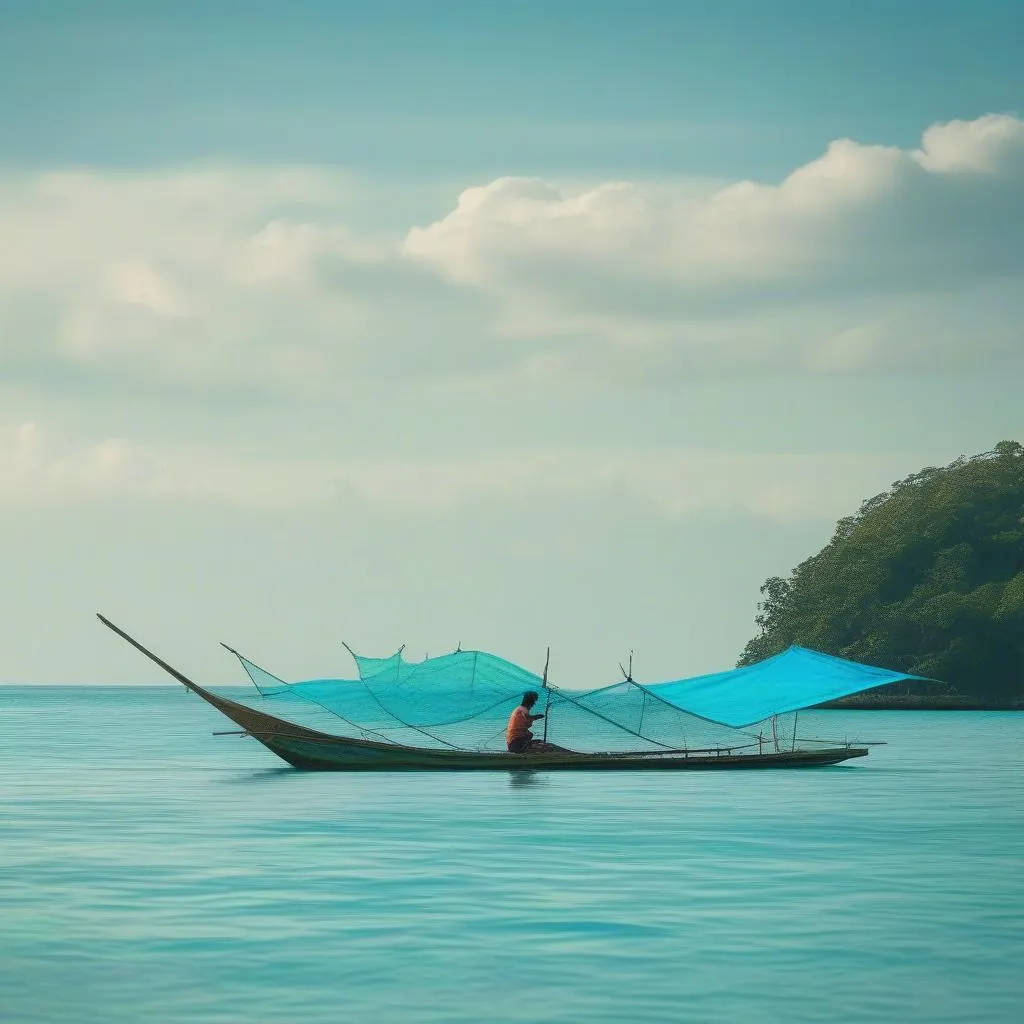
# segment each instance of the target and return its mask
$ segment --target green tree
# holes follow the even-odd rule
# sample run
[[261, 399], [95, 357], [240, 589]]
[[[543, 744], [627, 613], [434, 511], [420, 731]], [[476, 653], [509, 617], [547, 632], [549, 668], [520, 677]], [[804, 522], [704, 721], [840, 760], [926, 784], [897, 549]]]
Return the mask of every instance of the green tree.
[[1024, 700], [1024, 445], [1004, 440], [990, 453], [958, 459], [945, 468], [928, 467], [892, 485], [891, 489], [864, 502], [856, 513], [838, 521], [832, 540], [817, 554], [798, 565], [786, 580], [775, 576], [764, 583], [756, 621], [760, 631], [744, 648], [739, 665], [748, 665], [797, 644], [858, 661], [943, 680], [965, 695], [988, 701]]

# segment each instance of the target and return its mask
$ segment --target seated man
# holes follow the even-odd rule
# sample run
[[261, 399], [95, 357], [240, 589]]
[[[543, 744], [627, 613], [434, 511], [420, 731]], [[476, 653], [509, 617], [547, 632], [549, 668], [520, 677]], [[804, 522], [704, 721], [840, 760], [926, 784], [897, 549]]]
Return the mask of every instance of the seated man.
[[526, 691], [523, 696], [521, 704], [515, 708], [510, 717], [506, 730], [506, 740], [508, 752], [519, 753], [527, 751], [532, 747], [537, 748], [543, 745], [535, 743], [530, 727], [534, 722], [545, 717], [544, 714], [531, 714], [531, 710], [538, 699], [538, 693], [534, 691]]

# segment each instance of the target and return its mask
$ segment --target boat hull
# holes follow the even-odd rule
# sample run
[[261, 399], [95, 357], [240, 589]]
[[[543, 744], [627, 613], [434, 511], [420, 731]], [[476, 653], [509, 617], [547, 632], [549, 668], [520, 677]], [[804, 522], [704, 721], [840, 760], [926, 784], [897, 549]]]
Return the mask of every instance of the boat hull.
[[328, 741], [250, 734], [287, 762], [300, 769], [323, 771], [521, 771], [525, 770], [572, 771], [702, 770], [815, 767], [835, 764], [868, 754], [867, 749], [853, 747], [833, 748], [811, 751], [786, 751], [756, 754], [711, 753], [631, 754], [572, 754], [473, 752], [395, 747], [342, 739]]

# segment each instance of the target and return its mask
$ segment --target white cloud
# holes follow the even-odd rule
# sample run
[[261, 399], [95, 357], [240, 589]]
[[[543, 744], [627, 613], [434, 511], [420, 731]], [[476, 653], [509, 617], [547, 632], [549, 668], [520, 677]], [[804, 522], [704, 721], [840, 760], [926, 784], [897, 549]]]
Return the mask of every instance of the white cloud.
[[926, 169], [935, 172], [972, 172], [1018, 176], [1024, 171], [1024, 138], [1021, 121], [1011, 116], [990, 114], [971, 121], [958, 120], [932, 126], [924, 132], [921, 150], [913, 155]]
[[[701, 198], [621, 181], [566, 195], [554, 185], [530, 179], [503, 178], [463, 193], [454, 212], [428, 227], [411, 230], [405, 250], [462, 282], [499, 288], [522, 285], [527, 292], [549, 281], [553, 294], [567, 283], [572, 295], [575, 275], [586, 279], [598, 307], [614, 304], [619, 295], [601, 297], [600, 286], [613, 278], [635, 288], [636, 312], [662, 314], [666, 303], [697, 312], [721, 307], [735, 288], [755, 289], [740, 299], [772, 303], [781, 295], [805, 296], [810, 288], [891, 290], [893, 286], [942, 288], [946, 282], [933, 279], [936, 270], [947, 270], [962, 283], [992, 273], [1019, 273], [1024, 265], [1024, 251], [1017, 244], [1024, 179], [1024, 121], [991, 115], [971, 123], [955, 122], [928, 129], [921, 150], [909, 151], [838, 140], [818, 159], [795, 170], [779, 186], [740, 181]], [[669, 291], [653, 309], [644, 302], [644, 284]]]
[[73, 499], [88, 495], [103, 495], [144, 486], [153, 469], [124, 439], [110, 438], [88, 444], [66, 445], [55, 451], [35, 422], [27, 421], [12, 427], [0, 428], [0, 497], [23, 502]]
[[[10, 176], [0, 181], [0, 221], [6, 246], [0, 253], [0, 352], [7, 374], [64, 367], [75, 372], [139, 376], [196, 386], [251, 385], [306, 388], [345, 364], [344, 343], [355, 339], [367, 315], [356, 292], [343, 288], [344, 269], [372, 266], [388, 256], [373, 238], [354, 239], [344, 222], [357, 192], [343, 174], [323, 170], [251, 170], [224, 168], [171, 170], [157, 174], [86, 171]], [[320, 279], [332, 265], [343, 271], [333, 281]]]
[[[673, 358], [690, 368], [877, 368], [907, 362], [926, 367], [965, 356], [975, 360], [1005, 354], [1004, 322], [963, 335], [954, 353], [942, 337], [929, 344], [936, 303], [985, 314], [993, 295], [1017, 322], [1024, 309], [1024, 123], [1012, 117], [990, 115], [975, 121], [931, 126], [917, 151], [837, 140], [822, 157], [795, 170], [777, 186], [742, 181], [702, 197], [623, 182], [570, 192], [537, 180], [504, 178], [464, 192], [449, 216], [408, 234], [404, 251], [458, 283], [490, 292], [503, 310], [503, 329], [512, 336], [588, 335], [620, 345], [631, 342], [663, 349], [651, 363], [658, 370]], [[857, 336], [875, 335], [877, 344], [850, 344]], [[838, 346], [846, 352], [841, 360], [828, 355]]]
[[184, 317], [188, 315], [187, 308], [174, 287], [145, 261], [125, 261], [111, 265], [109, 269], [109, 288], [112, 299], [127, 305], [136, 305], [164, 317]]

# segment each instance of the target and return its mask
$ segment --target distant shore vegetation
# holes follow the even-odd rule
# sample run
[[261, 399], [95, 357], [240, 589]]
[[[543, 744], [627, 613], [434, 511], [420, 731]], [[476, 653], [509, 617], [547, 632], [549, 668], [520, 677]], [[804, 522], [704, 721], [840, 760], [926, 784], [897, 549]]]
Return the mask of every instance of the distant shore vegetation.
[[937, 683], [899, 682], [869, 695], [893, 701], [895, 707], [916, 698], [922, 703], [1003, 706], [1024, 702], [1024, 446], [1015, 441], [1002, 441], [991, 452], [959, 458], [946, 467], [928, 467], [893, 484], [890, 489], [865, 501], [856, 513], [840, 520], [828, 545], [796, 567], [788, 578], [774, 577], [763, 583], [756, 621], [760, 632], [747, 644], [738, 662], [743, 667], [797, 644], [868, 664], [927, 677]]

